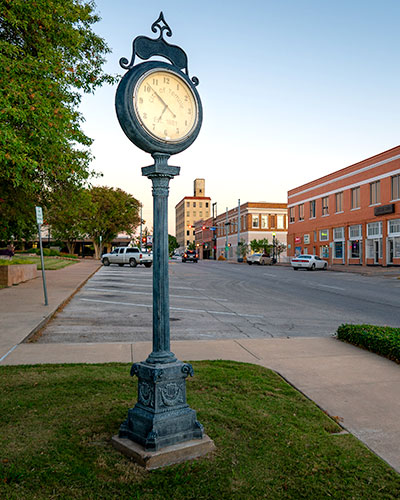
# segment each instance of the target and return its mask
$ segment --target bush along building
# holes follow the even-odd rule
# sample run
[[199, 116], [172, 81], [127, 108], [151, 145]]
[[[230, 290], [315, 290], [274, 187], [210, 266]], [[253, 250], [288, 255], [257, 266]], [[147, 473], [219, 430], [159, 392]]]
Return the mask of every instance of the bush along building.
[[334, 264], [361, 265], [400, 265], [400, 145], [394, 148], [298, 187], [288, 192], [288, 255], [292, 256], [299, 253], [307, 253], [316, 254]]

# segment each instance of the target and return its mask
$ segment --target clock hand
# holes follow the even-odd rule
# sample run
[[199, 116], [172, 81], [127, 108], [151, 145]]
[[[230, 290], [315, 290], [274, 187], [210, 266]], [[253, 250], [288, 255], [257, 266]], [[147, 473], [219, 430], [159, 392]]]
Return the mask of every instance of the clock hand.
[[160, 117], [160, 119], [162, 115], [167, 108], [172, 114], [175, 119], [176, 117], [177, 116], [173, 112], [161, 97], [154, 89], [153, 87], [149, 85], [149, 86], [154, 93], [160, 101], [164, 104], [165, 108], [162, 113]]
[[159, 118], [158, 117], [158, 121], [159, 123], [164, 113], [168, 107], [169, 106], [165, 105], [163, 110]]

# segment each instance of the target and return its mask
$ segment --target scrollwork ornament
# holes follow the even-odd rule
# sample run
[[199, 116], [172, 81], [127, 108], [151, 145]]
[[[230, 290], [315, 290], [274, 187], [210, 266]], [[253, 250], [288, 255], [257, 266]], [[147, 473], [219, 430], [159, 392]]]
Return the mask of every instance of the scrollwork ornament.
[[144, 405], [149, 407], [154, 408], [154, 389], [151, 385], [144, 381], [142, 381], [139, 385], [138, 398], [140, 403]]
[[135, 376], [134, 375], [138, 376], [139, 372], [139, 365], [138, 363], [134, 363], [131, 368], [130, 373], [131, 376]]
[[176, 383], [173, 382], [168, 384], [160, 390], [161, 398], [165, 406], [174, 406], [180, 403], [184, 403], [182, 388]]
[[192, 365], [188, 363], [186, 363], [182, 366], [181, 370], [185, 375], [186, 378], [189, 374], [192, 378], [194, 375], [194, 371]]

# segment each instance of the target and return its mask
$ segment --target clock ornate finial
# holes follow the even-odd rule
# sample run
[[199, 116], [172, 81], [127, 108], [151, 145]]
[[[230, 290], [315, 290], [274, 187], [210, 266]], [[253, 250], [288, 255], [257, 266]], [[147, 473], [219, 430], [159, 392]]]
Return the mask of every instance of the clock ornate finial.
[[170, 27], [167, 22], [166, 23], [162, 10], [157, 20], [152, 24], [151, 29], [153, 33], [156, 33], [158, 28], [160, 31], [159, 38], [157, 39], [161, 39], [163, 36], [163, 32], [166, 31], [166, 36], [171, 37], [172, 35], [172, 31]]
[[[164, 31], [167, 37], [172, 37], [172, 31], [170, 27], [166, 22], [162, 11], [157, 20], [152, 24], [151, 29], [153, 33], [160, 32], [158, 38], [153, 39], [146, 36], [139, 36], [134, 39], [132, 46], [132, 55], [130, 63], [127, 58], [121, 58], [119, 62], [121, 67], [127, 70], [133, 69], [136, 56], [143, 60], [147, 60], [155, 56], [160, 56], [166, 58], [173, 65], [182, 70], [189, 76], [188, 65], [188, 59], [186, 53], [181, 47], [168, 43], [164, 38]], [[194, 76], [190, 79], [196, 87], [199, 83], [199, 79]]]

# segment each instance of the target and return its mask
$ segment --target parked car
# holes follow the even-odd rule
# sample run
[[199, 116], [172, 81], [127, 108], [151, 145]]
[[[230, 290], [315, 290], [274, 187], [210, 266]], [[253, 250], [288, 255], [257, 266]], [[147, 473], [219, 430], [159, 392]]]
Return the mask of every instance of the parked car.
[[254, 264], [263, 265], [271, 265], [275, 263], [273, 258], [265, 254], [258, 253], [254, 253], [254, 254], [248, 256], [247, 259], [247, 263], [250, 265]]
[[139, 248], [135, 247], [118, 247], [111, 252], [102, 255], [101, 260], [104, 266], [108, 266], [111, 264], [117, 264], [121, 267], [128, 263], [131, 267], [135, 267], [139, 264], [142, 264], [146, 267], [151, 267], [153, 259], [147, 253], [141, 252]]
[[186, 262], [189, 261], [197, 263], [198, 261], [198, 255], [195, 250], [187, 250], [182, 256], [182, 262]]
[[293, 257], [291, 260], [291, 264], [294, 270], [296, 270], [300, 268], [304, 268], [311, 271], [317, 269], [321, 269], [326, 270], [328, 266], [327, 262], [319, 257], [320, 256], [304, 254]]

